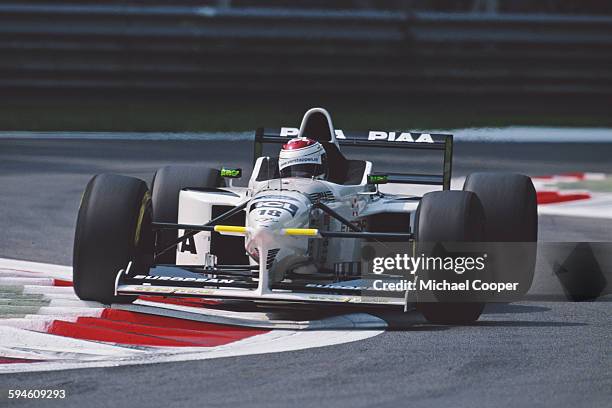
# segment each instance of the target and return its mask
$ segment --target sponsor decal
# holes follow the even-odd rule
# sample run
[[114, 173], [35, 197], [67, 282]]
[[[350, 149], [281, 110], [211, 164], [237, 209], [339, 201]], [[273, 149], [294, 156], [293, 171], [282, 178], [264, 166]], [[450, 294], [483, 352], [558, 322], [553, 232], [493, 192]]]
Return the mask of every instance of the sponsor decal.
[[285, 160], [279, 160], [279, 169], [283, 169], [289, 166], [297, 165], [302, 164], [321, 164], [321, 158], [320, 154], [315, 156], [305, 157], [299, 157], [291, 159]]
[[[299, 134], [299, 128], [289, 127], [282, 127], [280, 131], [279, 135], [283, 137], [297, 137]], [[346, 138], [343, 131], [338, 129], [335, 132], [336, 138], [341, 139], [346, 139]]]
[[[280, 216], [275, 213], [272, 213], [269, 217], [263, 216], [258, 217], [257, 216], [256, 221], [260, 223], [278, 223], [280, 220], [277, 218]], [[265, 215], [267, 214], [262, 214], [260, 211], [259, 215]], [[274, 210], [268, 210], [271, 212]]]
[[[390, 132], [373, 130], [368, 132], [368, 140], [373, 141], [405, 142], [412, 143], [434, 143], [434, 141], [430, 134], [426, 133], [400, 132]], [[279, 135], [283, 137], [294, 137], [299, 135], [299, 128], [287, 127], [282, 127]], [[336, 128], [335, 133], [337, 139], [347, 139], [343, 131]]]
[[377, 303], [392, 303], [393, 299], [381, 297], [363, 296], [345, 296], [341, 297], [337, 296], [313, 295], [308, 297], [309, 300], [316, 301], [329, 301], [333, 302], [354, 303], [370, 303], [368, 304]]
[[257, 209], [259, 215], [266, 215], [274, 217], [280, 217], [281, 213], [280, 210], [286, 211], [290, 213], [293, 218], [297, 212], [298, 206], [294, 204], [286, 202], [276, 201], [260, 200], [252, 203], [249, 213]]
[[335, 302], [356, 303], [360, 303], [361, 301], [362, 300], [357, 297], [338, 297], [328, 296], [315, 295], [307, 297], [309, 300], [320, 301], [331, 301]]
[[299, 132], [299, 130], [298, 128], [286, 127], [282, 127], [280, 131], [280, 136], [285, 137], [293, 137], [298, 136]]
[[205, 278], [174, 277], [168, 276], [162, 276], [140, 275], [135, 276], [130, 279], [148, 281], [159, 281], [182, 282], [207, 283], [232, 284], [236, 281], [232, 279]]
[[128, 292], [140, 293], [163, 294], [188, 295], [197, 295], [204, 296], [211, 295], [215, 293], [215, 289], [195, 288], [180, 288], [166, 287], [144, 286], [136, 286]]
[[135, 290], [135, 292], [142, 293], [157, 293], [155, 294], [162, 293], [167, 294], [172, 293], [172, 289], [170, 288], [157, 287], [149, 286], [138, 286]]
[[194, 237], [189, 237], [187, 240], [182, 242], [180, 247], [180, 251], [183, 252], [189, 252], [192, 254], [197, 254], [197, 251]]
[[209, 289], [191, 288], [178, 288], [173, 290], [174, 295], [175, 294], [179, 294], [200, 295], [210, 295], [214, 293], [214, 290]]
[[336, 283], [334, 284], [316, 284], [312, 283], [310, 284], [306, 284], [305, 287], [308, 288], [326, 289], [341, 290], [366, 290], [371, 289], [370, 287], [366, 286], [364, 286], [340, 285]]
[[378, 140], [382, 140], [392, 142], [403, 142], [426, 143], [434, 143], [434, 142], [430, 134], [425, 133], [421, 134], [417, 133], [404, 132], [397, 134], [397, 132], [371, 131], [368, 134], [368, 140], [373, 141]]

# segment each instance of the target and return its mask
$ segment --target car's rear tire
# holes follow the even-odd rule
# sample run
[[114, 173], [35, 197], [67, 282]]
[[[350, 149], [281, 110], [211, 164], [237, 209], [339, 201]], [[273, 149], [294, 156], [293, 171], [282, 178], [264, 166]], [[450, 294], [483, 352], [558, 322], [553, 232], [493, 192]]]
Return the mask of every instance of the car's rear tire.
[[468, 176], [463, 187], [464, 191], [470, 191], [476, 194], [482, 203], [486, 218], [486, 241], [490, 243], [489, 248], [489, 262], [496, 281], [501, 282], [519, 282], [519, 291], [512, 293], [505, 299], [503, 295], [498, 296], [500, 301], [505, 300], [514, 300], [527, 292], [531, 285], [534, 273], [537, 251], [538, 220], [537, 207], [537, 195], [531, 179], [527, 176], [513, 173], [473, 173]]
[[145, 182], [135, 178], [109, 174], [101, 174], [93, 177], [86, 187], [79, 210], [75, 235], [73, 254], [73, 280], [75, 292], [80, 299], [96, 301], [107, 304], [114, 303], [130, 303], [136, 298], [132, 296], [115, 296], [114, 289], [116, 275], [120, 269], [125, 269], [131, 260], [133, 263], [129, 273], [147, 274], [152, 261], [153, 249], [153, 235], [151, 227], [152, 212], [149, 193]]
[[[179, 194], [182, 189], [190, 187], [195, 188], [213, 188], [223, 186], [219, 170], [202, 166], [186, 165], [174, 165], [161, 168], [155, 173], [151, 187], [152, 195], [153, 217], [154, 222], [178, 223]], [[157, 234], [156, 247], [160, 249], [165, 248], [178, 238], [178, 230], [160, 230]], [[157, 257], [156, 263], [163, 264], [176, 264], [176, 249], [171, 249]]]
[[[485, 231], [485, 219], [483, 207], [475, 193], [463, 191], [438, 191], [425, 194], [420, 201], [415, 218], [415, 230], [418, 249], [417, 253], [427, 256], [439, 256], [436, 249], [438, 243], [451, 243], [480, 242], [484, 241]], [[472, 323], [478, 319], [484, 307], [484, 302], [451, 302], [437, 299], [440, 301], [423, 301], [417, 301], [417, 308], [429, 322], [437, 324], [461, 324]], [[453, 276], [448, 275], [450, 280]]]

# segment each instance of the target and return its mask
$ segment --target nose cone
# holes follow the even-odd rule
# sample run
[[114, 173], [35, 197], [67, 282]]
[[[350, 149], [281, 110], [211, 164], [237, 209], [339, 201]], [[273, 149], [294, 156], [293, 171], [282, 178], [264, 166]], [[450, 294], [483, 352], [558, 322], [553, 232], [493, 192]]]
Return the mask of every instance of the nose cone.
[[255, 195], [248, 208], [247, 225], [253, 231], [260, 229], [279, 230], [283, 228], [291, 228], [302, 227], [308, 224], [308, 211], [310, 206], [310, 202], [303, 194], [293, 191], [282, 192], [275, 191], [271, 192], [262, 192]]
[[289, 245], [292, 237], [282, 236], [282, 228], [300, 228], [307, 227], [309, 223], [309, 215], [310, 201], [303, 194], [293, 191], [263, 191], [254, 196], [249, 206], [246, 222], [249, 232], [246, 238], [247, 251], [253, 254], [253, 248], [260, 247], [270, 249], [283, 247]]
[[297, 212], [294, 204], [289, 202], [261, 201], [251, 208], [247, 218], [247, 224], [251, 230], [255, 231], [260, 229], [275, 230], [285, 228], [284, 226], [292, 222]]

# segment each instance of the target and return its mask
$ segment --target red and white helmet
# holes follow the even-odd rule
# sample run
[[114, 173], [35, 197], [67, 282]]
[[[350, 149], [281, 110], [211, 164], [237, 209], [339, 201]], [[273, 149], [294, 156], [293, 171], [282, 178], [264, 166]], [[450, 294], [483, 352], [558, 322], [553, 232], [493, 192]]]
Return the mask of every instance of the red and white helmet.
[[283, 145], [279, 155], [279, 168], [281, 177], [294, 177], [315, 178], [326, 179], [328, 170], [326, 153], [324, 147], [318, 142], [308, 138], [300, 137], [292, 139], [287, 143]]

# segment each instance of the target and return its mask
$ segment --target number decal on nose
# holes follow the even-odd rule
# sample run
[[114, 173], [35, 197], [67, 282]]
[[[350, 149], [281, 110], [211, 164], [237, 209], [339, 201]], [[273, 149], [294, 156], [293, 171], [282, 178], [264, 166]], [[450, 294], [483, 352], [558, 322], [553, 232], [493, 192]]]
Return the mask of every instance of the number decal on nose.
[[286, 202], [274, 201], [258, 201], [253, 204], [251, 208], [251, 212], [256, 209], [259, 210], [258, 215], [268, 215], [278, 217], [281, 215], [281, 210], [284, 210], [290, 213], [293, 218], [297, 212], [298, 206], [294, 204]]

